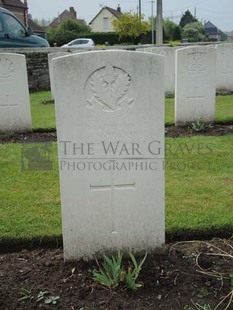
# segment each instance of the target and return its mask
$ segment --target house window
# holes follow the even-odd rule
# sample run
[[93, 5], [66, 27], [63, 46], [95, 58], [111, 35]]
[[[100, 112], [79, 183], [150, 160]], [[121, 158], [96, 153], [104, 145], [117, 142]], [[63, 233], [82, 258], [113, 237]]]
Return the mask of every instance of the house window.
[[108, 17], [104, 17], [103, 20], [103, 29], [108, 30], [109, 28], [109, 21]]

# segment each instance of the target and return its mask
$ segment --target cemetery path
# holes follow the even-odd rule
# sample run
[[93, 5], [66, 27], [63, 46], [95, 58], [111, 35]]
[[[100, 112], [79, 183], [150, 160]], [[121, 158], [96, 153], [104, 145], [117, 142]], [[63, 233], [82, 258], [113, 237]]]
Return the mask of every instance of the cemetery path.
[[[210, 136], [221, 136], [231, 134], [233, 134], [233, 123], [228, 124], [217, 124], [210, 128], [206, 128], [204, 131], [200, 131], [194, 130], [190, 127], [183, 127], [169, 126], [165, 128], [166, 137], [172, 137], [174, 138], [179, 137], [203, 135]], [[47, 131], [39, 130], [31, 133], [27, 133], [23, 134], [24, 133], [14, 134], [0, 134], [0, 143], [24, 143], [41, 142], [45, 142], [56, 141], [57, 137], [56, 136], [56, 130], [51, 130]]]
[[[1, 267], [0, 272], [0, 304], [2, 310], [29, 309], [59, 309], [66, 310], [70, 309], [81, 310], [97, 309], [114, 310], [143, 310], [147, 309], [178, 310], [187, 310], [198, 309], [194, 305], [210, 305], [213, 310], [224, 297], [228, 296], [218, 309], [224, 309], [229, 301], [231, 296], [232, 285], [230, 279], [233, 274], [233, 240], [215, 239], [211, 241], [190, 241], [168, 244], [158, 253], [147, 257], [138, 280], [143, 283], [143, 287], [135, 291], [130, 291], [121, 284], [111, 289], [98, 285], [92, 280], [91, 271], [98, 268], [95, 261], [89, 262], [63, 263], [63, 254], [62, 249], [40, 249], [29, 251], [25, 250], [15, 253], [7, 253], [0, 256]], [[129, 261], [125, 260], [124, 262], [126, 269], [129, 265]], [[53, 305], [51, 301], [58, 302]]]

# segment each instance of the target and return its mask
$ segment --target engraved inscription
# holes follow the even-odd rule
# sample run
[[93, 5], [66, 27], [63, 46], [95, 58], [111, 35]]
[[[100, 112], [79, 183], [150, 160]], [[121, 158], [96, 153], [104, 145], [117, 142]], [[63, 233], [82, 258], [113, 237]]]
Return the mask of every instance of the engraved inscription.
[[122, 123], [113, 127], [110, 123], [109, 125], [105, 125], [99, 124], [99, 126], [87, 126], [85, 127], [87, 135], [87, 139], [95, 141], [99, 140], [100, 141], [104, 140], [109, 141], [107, 140], [113, 141], [124, 140], [129, 140], [133, 142], [138, 140], [137, 129], [135, 124]]
[[196, 52], [192, 53], [189, 53], [188, 55], [189, 63], [188, 67], [188, 71], [196, 71], [201, 72], [199, 71], [204, 71], [208, 68], [207, 67], [205, 64], [206, 60], [205, 62], [206, 53]]
[[6, 58], [1, 58], [0, 61], [0, 77], [6, 79], [11, 77], [13, 73], [14, 70], [13, 63], [12, 61]]
[[11, 112], [11, 108], [14, 108], [18, 105], [16, 104], [10, 104], [9, 99], [9, 95], [6, 94], [3, 98], [4, 100], [3, 102], [1, 97], [0, 100], [0, 108], [6, 108], [7, 110], [7, 115], [9, 127], [10, 129], [12, 126], [12, 121]]
[[134, 85], [133, 81], [131, 77], [128, 73], [121, 69], [113, 66], [112, 64], [108, 63], [106, 67], [101, 68], [92, 73], [88, 79], [86, 83], [85, 90], [88, 107], [90, 111], [100, 116], [105, 117], [115, 117], [120, 116], [128, 112], [133, 105], [134, 101]]
[[116, 225], [116, 216], [115, 211], [116, 207], [115, 202], [115, 191], [118, 190], [135, 190], [136, 188], [136, 184], [135, 183], [127, 184], [114, 184], [113, 177], [112, 175], [112, 179], [111, 184], [107, 185], [90, 185], [90, 190], [93, 191], [101, 191], [110, 190], [111, 192], [111, 212], [112, 226], [111, 230], [112, 234], [116, 234], [118, 233]]
[[203, 107], [205, 99], [205, 95], [201, 92], [203, 91], [198, 86], [194, 86], [194, 90], [193, 94], [191, 94], [187, 97], [188, 99], [188, 104], [193, 105], [194, 105], [195, 110], [194, 115], [195, 120], [200, 113]]

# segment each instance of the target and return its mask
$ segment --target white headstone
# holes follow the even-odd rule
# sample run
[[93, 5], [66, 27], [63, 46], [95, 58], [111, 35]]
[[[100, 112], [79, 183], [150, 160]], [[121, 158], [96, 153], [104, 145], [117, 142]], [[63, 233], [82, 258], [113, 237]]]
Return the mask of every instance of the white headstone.
[[164, 56], [165, 64], [165, 77], [164, 75], [165, 81], [165, 90], [167, 95], [174, 95], [175, 91], [175, 48], [171, 47], [150, 47], [146, 48], [138, 49], [137, 51], [147, 52], [152, 53], [158, 55]]
[[49, 53], [48, 56], [48, 64], [49, 70], [50, 86], [51, 94], [51, 98], [54, 99], [54, 89], [53, 80], [54, 82], [53, 73], [51, 67], [52, 60], [58, 57], [65, 56], [71, 54], [68, 52], [52, 52], [54, 53]]
[[123, 51], [96, 51], [59, 58], [53, 60], [53, 66], [55, 81], [55, 96], [60, 169], [60, 180], [62, 207], [64, 254], [65, 261], [85, 258], [92, 258], [95, 254], [106, 251], [129, 250], [136, 252], [143, 250], [152, 250], [164, 243], [164, 175], [163, 164], [164, 142], [164, 87], [163, 82], [164, 66], [163, 57], [142, 53]]
[[189, 47], [176, 50], [176, 78], [175, 101], [175, 121], [176, 125], [182, 125], [197, 121], [207, 122], [211, 122], [214, 120], [215, 112], [215, 96], [216, 74], [216, 51], [214, 48], [202, 47]]
[[26, 64], [25, 56], [24, 55], [5, 53], [0, 53], [0, 132], [22, 132], [31, 130], [31, 120], [30, 105]]
[[224, 43], [226, 44], [221, 44], [216, 46], [217, 52], [217, 68], [216, 72], [217, 80], [217, 90], [220, 91], [228, 91], [232, 92], [233, 90], [233, 43]]

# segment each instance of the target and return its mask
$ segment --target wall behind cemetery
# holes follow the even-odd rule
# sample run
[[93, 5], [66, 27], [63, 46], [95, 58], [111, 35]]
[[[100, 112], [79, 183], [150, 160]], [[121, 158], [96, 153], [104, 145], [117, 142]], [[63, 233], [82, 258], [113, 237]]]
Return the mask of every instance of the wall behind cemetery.
[[53, 52], [56, 50], [53, 48], [37, 48], [33, 49], [25, 48], [1, 48], [0, 53], [13, 53], [22, 54], [26, 56], [27, 70], [29, 86], [29, 90], [31, 91], [44, 90], [49, 90], [50, 88], [49, 74], [48, 63], [48, 53]]
[[48, 53], [42, 52], [28, 52], [30, 53], [25, 53], [27, 65], [28, 78], [29, 84], [29, 89], [30, 91], [43, 90], [49, 90], [50, 88], [49, 74], [48, 67]]

